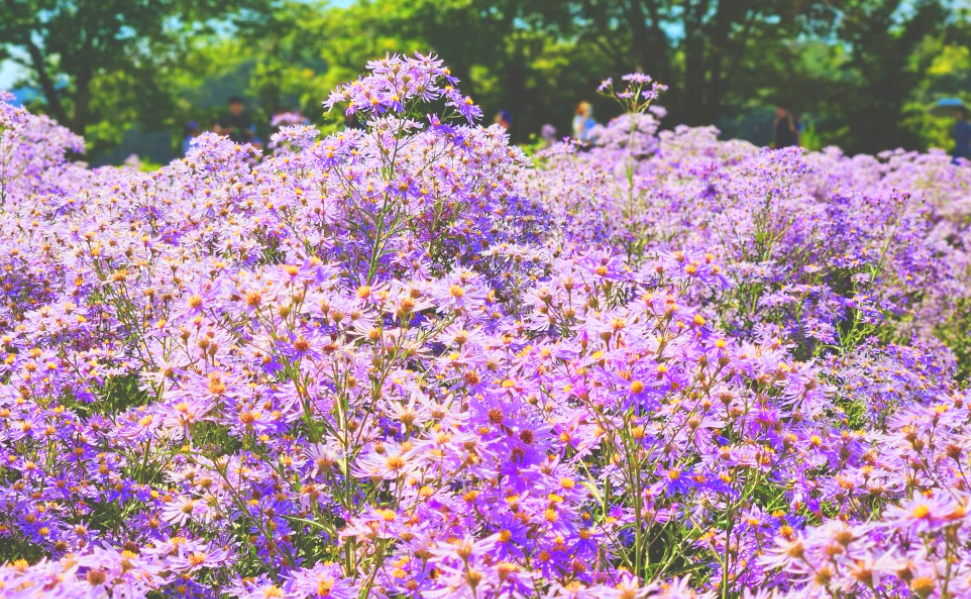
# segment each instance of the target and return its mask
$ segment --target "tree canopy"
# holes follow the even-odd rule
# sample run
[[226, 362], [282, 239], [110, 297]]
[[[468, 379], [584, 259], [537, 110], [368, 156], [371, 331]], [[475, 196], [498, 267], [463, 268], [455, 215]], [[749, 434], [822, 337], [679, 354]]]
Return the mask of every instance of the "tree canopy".
[[811, 128], [806, 137], [813, 145], [837, 144], [852, 152], [902, 147], [919, 149], [947, 143], [946, 124], [930, 118], [923, 108], [939, 96], [967, 93], [971, 74], [969, 9], [949, 0], [399, 0], [359, 0], [344, 9], [313, 0], [0, 0], [0, 39], [6, 49], [30, 68], [29, 82], [43, 91], [40, 108], [106, 147], [128, 126], [178, 129], [180, 122], [211, 119], [223, 99], [210, 96], [231, 89], [245, 96], [263, 122], [275, 111], [298, 109], [313, 120], [323, 121], [319, 104], [332, 86], [357, 74], [367, 60], [392, 52], [432, 51], [440, 54], [490, 116], [504, 109], [512, 115], [511, 135], [524, 142], [550, 122], [564, 134], [579, 100], [594, 100], [597, 118], [609, 118], [611, 106], [598, 103], [593, 90], [602, 78], [640, 69], [670, 86], [662, 102], [670, 113], [666, 124], [723, 125], [733, 134], [756, 138], [750, 130], [729, 124], [771, 120], [767, 107], [785, 102], [804, 115]]
[[44, 110], [79, 134], [104, 119], [117, 120], [119, 116], [151, 122], [151, 114], [158, 114], [169, 108], [171, 96], [165, 88], [168, 74], [178, 69], [193, 41], [217, 36], [219, 27], [226, 31], [235, 26], [245, 26], [273, 8], [273, 0], [0, 0], [0, 38], [3, 52], [29, 69], [31, 79], [42, 91]]

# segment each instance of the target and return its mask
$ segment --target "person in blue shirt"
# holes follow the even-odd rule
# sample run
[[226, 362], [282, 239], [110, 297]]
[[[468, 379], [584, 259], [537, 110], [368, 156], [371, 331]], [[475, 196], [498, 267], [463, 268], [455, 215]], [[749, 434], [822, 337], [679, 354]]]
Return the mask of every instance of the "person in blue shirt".
[[967, 108], [962, 106], [956, 110], [957, 120], [951, 134], [955, 144], [952, 155], [955, 159], [962, 158], [971, 161], [971, 124], [968, 120], [969, 113]]
[[499, 124], [502, 128], [508, 131], [511, 125], [511, 114], [509, 110], [503, 109], [495, 116], [494, 121], [495, 124]]
[[193, 139], [201, 134], [201, 130], [195, 121], [190, 121], [184, 128], [182, 138], [182, 150], [183, 154], [187, 154]]
[[593, 107], [589, 102], [581, 101], [576, 110], [572, 125], [575, 140], [586, 142], [592, 141], [592, 130], [597, 124], [593, 116]]

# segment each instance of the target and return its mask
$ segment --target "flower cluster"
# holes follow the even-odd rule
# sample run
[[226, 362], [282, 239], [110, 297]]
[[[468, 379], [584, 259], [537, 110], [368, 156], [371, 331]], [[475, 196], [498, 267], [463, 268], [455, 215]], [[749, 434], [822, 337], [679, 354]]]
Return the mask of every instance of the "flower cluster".
[[891, 153], [877, 157], [767, 150], [719, 139], [712, 128], [659, 130], [658, 86], [643, 74], [628, 75], [627, 113], [606, 126], [588, 152], [557, 142], [530, 159], [499, 128], [475, 125], [479, 111], [436, 57], [416, 55], [372, 62], [365, 76], [336, 90], [325, 106], [344, 106], [366, 125], [325, 136], [301, 122], [280, 127], [271, 156], [209, 133], [196, 138], [187, 157], [149, 173], [131, 167], [90, 169], [69, 159], [83, 142], [57, 125], [0, 101], [0, 561], [0, 595], [5, 597], [474, 598], [971, 597], [971, 399], [963, 389], [968, 363], [970, 174], [939, 154]]

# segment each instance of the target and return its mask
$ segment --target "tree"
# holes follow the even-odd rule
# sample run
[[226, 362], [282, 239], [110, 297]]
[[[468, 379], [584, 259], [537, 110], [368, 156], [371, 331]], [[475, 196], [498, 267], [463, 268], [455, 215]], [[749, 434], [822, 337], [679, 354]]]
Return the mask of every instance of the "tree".
[[483, 108], [488, 118], [502, 110], [510, 111], [512, 118], [510, 133], [515, 142], [525, 141], [547, 123], [567, 124], [578, 100], [590, 97], [609, 66], [608, 61], [560, 35], [565, 22], [573, 18], [559, 0], [415, 0], [408, 2], [377, 0], [348, 9], [349, 13], [367, 10], [369, 27], [386, 36], [394, 34], [411, 46], [439, 54], [458, 78], [463, 92], [471, 95]]
[[916, 52], [925, 38], [941, 33], [946, 21], [945, 9], [939, 0], [851, 0], [839, 3], [840, 8], [835, 11], [836, 32], [840, 40], [848, 46], [850, 59], [845, 67], [853, 71], [856, 89], [842, 116], [850, 125], [852, 137], [843, 144], [851, 151], [875, 152], [900, 146], [912, 148], [922, 145], [917, 132], [911, 125], [905, 107], [929, 69], [933, 54]]
[[246, 0], [239, 2], [228, 0], [0, 0], [0, 39], [5, 52], [28, 68], [34, 81], [42, 91], [46, 110], [52, 116], [78, 133], [84, 133], [92, 118], [92, 91], [96, 78], [107, 75], [142, 74], [135, 83], [151, 90], [159, 75], [177, 56], [190, 37], [212, 33], [217, 27], [228, 28], [234, 22], [244, 22], [267, 10], [274, 0]]
[[[408, 0], [358, 0], [344, 8], [317, 0], [0, 0], [0, 44], [31, 69], [33, 83], [43, 90], [45, 111], [91, 140], [95, 151], [120, 139], [122, 127], [137, 123], [144, 128], [177, 127], [190, 119], [207, 123], [221, 107], [228, 88], [248, 98], [256, 116], [266, 122], [276, 109], [298, 109], [320, 124], [320, 102], [336, 84], [356, 77], [368, 61], [388, 53], [437, 52], [488, 116], [507, 108], [513, 115], [511, 138], [522, 143], [548, 122], [566, 131], [578, 100], [593, 100], [599, 120], [609, 118], [614, 107], [595, 98], [594, 90], [602, 78], [640, 70], [671, 86], [661, 102], [669, 111], [668, 124], [710, 125], [731, 117], [736, 122], [759, 123], [769, 136], [771, 105], [786, 101], [816, 124], [812, 137], [818, 143], [871, 152], [901, 146], [918, 150], [947, 138], [942, 123], [931, 122], [923, 109], [945, 80], [928, 72], [942, 67], [942, 52], [958, 57], [970, 38], [967, 11], [951, 10], [954, 0]], [[969, 68], [959, 65], [948, 74], [948, 94], [964, 93]]]
[[671, 89], [665, 102], [671, 109], [672, 120], [689, 124], [710, 124], [723, 115], [726, 103], [754, 90], [745, 81], [745, 74], [773, 68], [769, 61], [785, 41], [798, 36], [816, 9], [816, 3], [787, 0], [569, 0], [565, 4], [571, 18], [564, 18], [560, 7], [539, 2], [537, 9], [549, 23], [556, 25], [561, 36], [601, 52], [612, 61], [614, 72], [642, 71], [669, 85]]

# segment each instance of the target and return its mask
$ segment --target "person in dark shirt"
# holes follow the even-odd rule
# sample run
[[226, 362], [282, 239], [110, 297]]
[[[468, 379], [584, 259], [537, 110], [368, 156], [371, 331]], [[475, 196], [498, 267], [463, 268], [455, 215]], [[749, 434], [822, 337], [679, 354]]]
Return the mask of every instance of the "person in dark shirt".
[[780, 148], [795, 146], [800, 146], [798, 122], [796, 118], [787, 107], [780, 105], [776, 109], [776, 117], [774, 123], [774, 140], [773, 147]]
[[961, 107], [956, 110], [956, 122], [951, 134], [952, 138], [955, 142], [955, 146], [952, 152], [952, 156], [956, 159], [963, 158], [971, 161], [971, 124], [968, 120], [969, 113], [967, 108]]
[[247, 113], [242, 98], [233, 96], [228, 101], [229, 112], [221, 117], [216, 124], [215, 131], [220, 134], [229, 137], [229, 139], [237, 143], [255, 143], [256, 135], [255, 127]]

